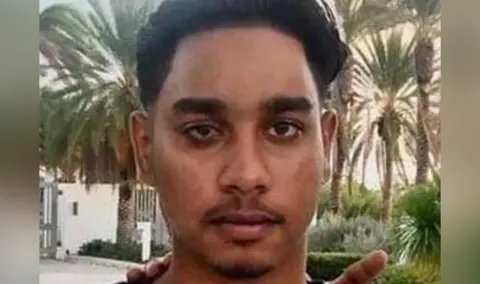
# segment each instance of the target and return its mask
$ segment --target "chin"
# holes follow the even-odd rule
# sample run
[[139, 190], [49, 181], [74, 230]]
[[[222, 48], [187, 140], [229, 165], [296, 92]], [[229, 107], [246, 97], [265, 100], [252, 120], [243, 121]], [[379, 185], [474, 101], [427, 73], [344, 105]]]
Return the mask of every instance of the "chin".
[[224, 259], [211, 262], [211, 267], [219, 274], [226, 278], [239, 280], [242, 279], [252, 279], [261, 277], [266, 274], [275, 269], [275, 265], [273, 263], [265, 261], [261, 261], [253, 259], [243, 259], [227, 260]]

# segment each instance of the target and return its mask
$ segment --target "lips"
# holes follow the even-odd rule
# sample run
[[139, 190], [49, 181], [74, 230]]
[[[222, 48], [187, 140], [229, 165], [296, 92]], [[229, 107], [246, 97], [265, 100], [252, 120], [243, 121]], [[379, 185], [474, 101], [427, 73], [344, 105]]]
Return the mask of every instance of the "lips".
[[228, 223], [236, 225], [256, 225], [266, 223], [279, 223], [279, 218], [274, 217], [269, 214], [262, 211], [234, 211], [232, 212], [228, 212], [215, 217], [210, 220], [211, 223], [217, 224]]
[[273, 229], [275, 225], [280, 224], [282, 219], [262, 211], [233, 211], [220, 214], [209, 220], [211, 224], [215, 225], [222, 238], [228, 241], [239, 242], [250, 242], [259, 240], [265, 237]]

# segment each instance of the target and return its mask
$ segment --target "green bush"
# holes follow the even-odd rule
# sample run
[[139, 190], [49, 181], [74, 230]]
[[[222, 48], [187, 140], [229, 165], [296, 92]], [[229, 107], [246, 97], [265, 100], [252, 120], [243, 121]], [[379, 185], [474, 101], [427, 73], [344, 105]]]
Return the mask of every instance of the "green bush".
[[394, 221], [394, 225], [393, 230], [394, 234], [395, 248], [394, 254], [401, 260], [421, 266], [428, 269], [435, 268], [440, 266], [441, 243], [441, 224], [440, 201], [440, 189], [434, 184], [418, 186], [408, 189], [404, 195], [400, 197], [397, 207], [397, 215]]
[[[351, 191], [349, 193], [347, 186], [343, 186], [341, 190], [341, 205], [342, 209], [341, 215], [347, 218], [354, 218], [358, 216], [369, 216], [378, 220], [380, 216], [381, 202], [381, 195], [379, 191], [371, 190], [363, 187], [357, 184], [353, 184]], [[330, 189], [328, 186], [324, 186], [321, 190], [319, 198], [319, 202], [317, 209], [318, 218], [320, 218], [324, 213], [329, 211], [330, 207]]]
[[341, 197], [342, 201], [342, 215], [348, 218], [353, 218], [359, 216], [369, 216], [377, 220], [380, 220], [380, 215], [382, 199], [379, 191], [368, 190], [361, 191], [358, 187], [354, 187], [351, 195], [346, 191], [344, 191]]
[[161, 257], [165, 255], [165, 254], [171, 250], [171, 248], [167, 246], [163, 245], [155, 245], [152, 241], [151, 248], [151, 254], [152, 258], [155, 257]]
[[[343, 273], [344, 270], [349, 266], [362, 258], [363, 254], [341, 253], [318, 253], [312, 252], [308, 254], [307, 267], [307, 272], [312, 278], [327, 281], [333, 280]], [[405, 266], [389, 265], [373, 283], [376, 284], [429, 284], [431, 283], [424, 282], [410, 268]]]
[[344, 269], [355, 262], [361, 259], [363, 256], [362, 254], [340, 253], [314, 253], [310, 252], [308, 256], [307, 261], [307, 272], [313, 279], [317, 279], [329, 281], [334, 279], [343, 273]]
[[387, 267], [381, 274], [378, 279], [377, 278], [372, 284], [432, 284], [424, 281], [415, 271], [415, 270], [407, 266], [393, 265]]
[[309, 250], [319, 252], [338, 252], [361, 253], [367, 253], [373, 250], [382, 249], [388, 252], [390, 249], [389, 229], [386, 225], [368, 216], [363, 216], [347, 219], [341, 216], [335, 216], [327, 213], [322, 216], [317, 225], [309, 231]]
[[[95, 257], [104, 258], [134, 262], [141, 263], [141, 245], [136, 243], [120, 244], [114, 243], [109, 241], [97, 240], [93, 240], [82, 245], [79, 250], [78, 254], [84, 256], [90, 256]], [[160, 246], [152, 244], [151, 249], [151, 253], [152, 257], [157, 256], [161, 256], [165, 254], [168, 250], [168, 248], [164, 246]]]

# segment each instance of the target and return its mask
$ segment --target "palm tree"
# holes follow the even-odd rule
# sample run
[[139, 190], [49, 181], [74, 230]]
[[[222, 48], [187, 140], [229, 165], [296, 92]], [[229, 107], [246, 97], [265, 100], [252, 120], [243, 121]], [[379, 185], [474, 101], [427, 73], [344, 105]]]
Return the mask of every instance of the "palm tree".
[[414, 40], [405, 42], [403, 34], [400, 30], [391, 30], [384, 35], [379, 33], [372, 33], [367, 36], [363, 47], [356, 45], [354, 49], [359, 59], [358, 73], [371, 80], [371, 84], [365, 79], [359, 87], [363, 87], [364, 91], [356, 99], [355, 109], [359, 119], [353, 129], [357, 134], [354, 144], [353, 153], [359, 153], [363, 160], [362, 170], [364, 175], [366, 162], [370, 157], [374, 152], [379, 172], [379, 177], [382, 182], [382, 203], [381, 218], [386, 221], [390, 220], [392, 209], [392, 188], [394, 164], [400, 174], [404, 173], [405, 165], [404, 157], [409, 154], [408, 150], [415, 136], [414, 126], [415, 120], [414, 90], [413, 72]]
[[399, 12], [398, 16], [405, 22], [413, 25], [415, 29], [416, 35], [415, 58], [414, 57], [416, 81], [418, 86], [418, 101], [416, 130], [417, 132], [416, 155], [417, 163], [415, 183], [419, 184], [426, 184], [430, 165], [429, 157], [430, 149], [429, 137], [427, 132], [430, 103], [430, 97], [435, 66], [434, 56], [435, 56], [434, 40], [440, 33], [440, 0], [395, 0]]
[[40, 52], [47, 62], [42, 68], [54, 72], [54, 79], [49, 83], [56, 88], [49, 99], [61, 101], [61, 106], [56, 113], [57, 117], [62, 113], [63, 117], [51, 131], [58, 141], [65, 139], [67, 147], [60, 150], [65, 162], [69, 165], [73, 165], [73, 158], [77, 157], [82, 163], [77, 167], [87, 186], [94, 182], [109, 180], [113, 184], [119, 183], [117, 242], [128, 242], [131, 238], [134, 227], [133, 181], [135, 180], [135, 171], [132, 146], [128, 134], [128, 116], [132, 110], [141, 109], [135, 73], [136, 60], [135, 55], [137, 31], [147, 20], [154, 7], [151, 1], [110, 0], [107, 11], [98, 0], [89, 0], [91, 11], [82, 12], [69, 5], [54, 5], [46, 9], [40, 16], [41, 39], [40, 44]]
[[[337, 78], [332, 91], [333, 97], [333, 105], [337, 113], [338, 119], [338, 128], [337, 130], [334, 167], [332, 174], [332, 179], [330, 195], [330, 209], [334, 215], [339, 212], [341, 208], [341, 185], [344, 172], [345, 163], [349, 154], [348, 148], [351, 143], [351, 126], [350, 121], [353, 120], [349, 111], [355, 91], [353, 87], [353, 82], [355, 78], [353, 71], [355, 63], [350, 53], [341, 72]], [[392, 11], [386, 1], [358, 0], [335, 0], [335, 9], [341, 20], [342, 32], [344, 36], [344, 40], [347, 45], [352, 45], [359, 38], [369, 31], [374, 30], [376, 31], [385, 28], [386, 19]], [[348, 190], [351, 191], [351, 186]]]
[[40, 165], [46, 170], [52, 172], [55, 179], [64, 182], [73, 182], [75, 178], [75, 171], [78, 169], [80, 161], [78, 155], [72, 155], [66, 159], [65, 152], [68, 146], [68, 136], [66, 132], [68, 128], [64, 126], [68, 114], [67, 110], [62, 105], [62, 101], [58, 100], [52, 100], [53, 91], [46, 87], [42, 87], [40, 95], [41, 96], [40, 103]]

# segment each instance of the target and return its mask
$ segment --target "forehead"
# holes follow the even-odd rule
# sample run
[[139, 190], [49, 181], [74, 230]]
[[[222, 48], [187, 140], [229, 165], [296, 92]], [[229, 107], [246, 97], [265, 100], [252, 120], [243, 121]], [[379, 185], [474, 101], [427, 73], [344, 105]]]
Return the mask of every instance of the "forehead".
[[230, 27], [205, 31], [185, 38], [180, 42], [173, 59], [170, 72], [166, 79], [159, 101], [173, 101], [188, 97], [219, 97], [228, 103], [246, 107], [253, 104], [257, 104], [259, 100], [267, 100], [271, 97], [277, 95], [302, 96], [307, 97], [314, 103], [317, 97], [315, 85], [308, 65], [302, 44], [289, 35], [267, 27]]

